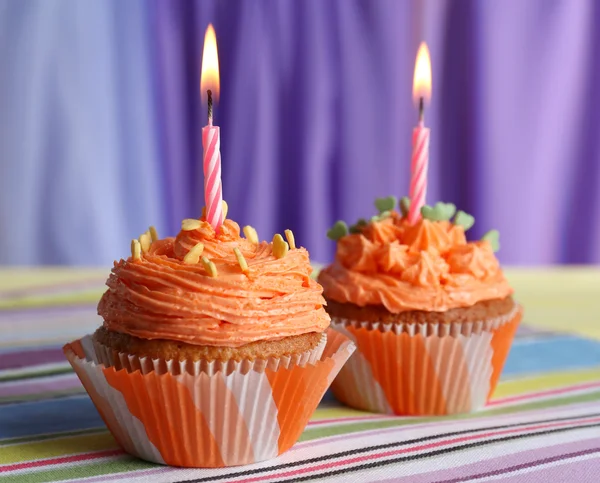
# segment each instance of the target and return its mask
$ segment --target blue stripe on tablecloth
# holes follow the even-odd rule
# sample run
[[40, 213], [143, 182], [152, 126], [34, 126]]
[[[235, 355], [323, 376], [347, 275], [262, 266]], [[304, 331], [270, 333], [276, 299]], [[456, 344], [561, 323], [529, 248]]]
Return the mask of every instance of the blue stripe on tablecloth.
[[582, 338], [577, 336], [557, 336], [531, 340], [523, 339], [514, 341], [502, 375], [504, 378], [534, 373], [541, 373], [555, 371], [565, 371], [573, 369], [580, 369], [600, 366], [600, 341]]
[[19, 437], [46, 433], [61, 432], [91, 428], [102, 427], [104, 424], [89, 397], [85, 394], [64, 398], [14, 404], [0, 405], [0, 439]]

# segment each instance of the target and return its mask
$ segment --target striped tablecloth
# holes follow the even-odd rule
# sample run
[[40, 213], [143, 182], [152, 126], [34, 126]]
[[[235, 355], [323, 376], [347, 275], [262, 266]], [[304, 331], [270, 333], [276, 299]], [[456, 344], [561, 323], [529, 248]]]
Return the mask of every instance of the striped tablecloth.
[[474, 414], [442, 418], [399, 418], [365, 413], [346, 408], [326, 396], [297, 445], [280, 458], [252, 466], [215, 470], [194, 470], [157, 466], [128, 456], [118, 448], [61, 352], [62, 343], [92, 331], [99, 323], [95, 308], [107, 272], [103, 270], [45, 269], [35, 270], [0, 270], [0, 481], [34, 482], [72, 480], [98, 481], [191, 482], [269, 482], [326, 480], [345, 482], [394, 481], [411, 483], [481, 481], [526, 482], [600, 482], [600, 269], [511, 270], [507, 272], [527, 313], [493, 400], [486, 409]]

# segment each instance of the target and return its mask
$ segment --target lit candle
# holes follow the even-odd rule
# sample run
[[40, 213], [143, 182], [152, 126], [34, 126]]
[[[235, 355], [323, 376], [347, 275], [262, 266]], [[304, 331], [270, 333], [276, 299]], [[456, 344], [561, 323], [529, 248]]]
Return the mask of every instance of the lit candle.
[[411, 178], [409, 195], [411, 201], [407, 220], [412, 224], [416, 223], [421, 218], [421, 207], [425, 205], [426, 197], [430, 131], [424, 124], [424, 104], [430, 100], [431, 94], [431, 67], [429, 53], [426, 43], [421, 43], [417, 55], [414, 74], [413, 89], [413, 98], [419, 107], [419, 121], [417, 127], [413, 130], [411, 168]]
[[201, 74], [201, 92], [203, 96], [206, 91], [208, 110], [208, 124], [202, 129], [202, 139], [204, 151], [203, 167], [204, 175], [204, 187], [206, 210], [206, 219], [216, 231], [220, 228], [224, 220], [222, 197], [220, 140], [220, 132], [219, 127], [213, 125], [213, 95], [218, 99], [219, 89], [219, 70], [216, 38], [213, 26], [210, 24], [207, 29], [205, 35]]

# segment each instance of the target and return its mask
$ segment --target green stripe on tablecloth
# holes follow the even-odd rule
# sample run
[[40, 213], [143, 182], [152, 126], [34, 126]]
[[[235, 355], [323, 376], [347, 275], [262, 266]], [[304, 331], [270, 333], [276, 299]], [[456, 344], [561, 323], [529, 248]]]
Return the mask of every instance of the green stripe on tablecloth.
[[560, 371], [543, 373], [532, 377], [527, 377], [505, 381], [501, 381], [494, 393], [494, 398], [513, 396], [536, 391], [555, 389], [566, 386], [596, 381], [600, 381], [600, 367], [596, 367], [577, 370]]
[[0, 447], [0, 465], [5, 465], [18, 463], [28, 461], [59, 457], [97, 451], [110, 450], [118, 449], [118, 445], [110, 433], [98, 434], [88, 434], [83, 435], [69, 436], [62, 436], [53, 440], [52, 444], [48, 444], [46, 440], [41, 441], [39, 440], [18, 444], [14, 444]]
[[543, 268], [507, 268], [505, 272], [509, 281], [515, 290], [515, 296], [525, 307], [524, 321], [529, 325], [561, 332], [575, 333], [600, 340], [600, 327], [598, 315], [600, 311], [600, 297], [598, 297], [598, 288], [600, 281], [600, 272], [597, 267], [588, 266], [574, 267], [562, 266]]
[[600, 400], [600, 391], [584, 394], [567, 397], [530, 402], [523, 404], [482, 411], [474, 413], [441, 417], [428, 417], [420, 418], [392, 419], [385, 421], [364, 421], [353, 423], [349, 423], [337, 426], [334, 425], [325, 427], [307, 428], [301, 436], [299, 441], [309, 441], [321, 438], [364, 431], [397, 427], [419, 423], [419, 424], [431, 422], [464, 419], [474, 419], [515, 413], [561, 406], [578, 403]]
[[[310, 417], [311, 421], [318, 421], [324, 419], [334, 419], [348, 417], [353, 417], [357, 416], [361, 417], [369, 414], [359, 410], [354, 409], [344, 406], [336, 406], [328, 407], [324, 407], [318, 407], [317, 409], [311, 418]], [[377, 416], [374, 413], [373, 416]], [[340, 404], [336, 402], [335, 404]]]
[[87, 428], [79, 430], [56, 433], [50, 433], [37, 435], [33, 435], [11, 438], [0, 439], [0, 447], [4, 445], [23, 443], [32, 442], [43, 441], [65, 437], [87, 435], [100, 433], [104, 433], [108, 434], [108, 429], [104, 426], [94, 428]]
[[42, 296], [32, 296], [15, 299], [0, 300], [0, 314], [2, 310], [12, 310], [34, 308], [62, 306], [75, 306], [91, 304], [97, 304], [104, 290], [95, 289], [77, 293], [59, 294], [53, 294]]
[[93, 462], [95, 463], [73, 466], [63, 466], [54, 469], [32, 473], [10, 475], [0, 476], [0, 482], [36, 483], [58, 481], [64, 480], [97, 476], [146, 470], [159, 467], [158, 465], [146, 462], [128, 455], [124, 455], [107, 461]]
[[108, 268], [79, 268], [75, 269], [71, 267], [41, 267], [31, 268], [21, 267], [9, 268], [5, 267], [0, 270], [0, 291], [7, 291], [12, 292], [26, 290], [33, 288], [39, 288], [43, 289], [68, 284], [83, 282], [83, 283], [97, 280], [100, 285], [106, 280], [109, 272]]

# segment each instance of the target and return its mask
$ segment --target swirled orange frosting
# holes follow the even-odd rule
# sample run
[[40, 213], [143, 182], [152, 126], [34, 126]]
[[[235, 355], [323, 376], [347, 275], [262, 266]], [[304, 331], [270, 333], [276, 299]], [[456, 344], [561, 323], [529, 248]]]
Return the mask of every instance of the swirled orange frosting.
[[[323, 307], [322, 287], [310, 278], [311, 269], [308, 253], [304, 248], [291, 249], [284, 258], [274, 258], [271, 243], [264, 242], [256, 244], [240, 236], [240, 227], [234, 221], [226, 220], [218, 234], [204, 221], [198, 230], [181, 231], [176, 238], [168, 238], [154, 242], [140, 260], [126, 259], [115, 263], [107, 282], [108, 287], [99, 304], [98, 311], [108, 329], [146, 339], [180, 340], [192, 344], [236, 347], [258, 340], [274, 340], [299, 334], [324, 331], [331, 322]], [[204, 245], [203, 254], [216, 265], [218, 275], [212, 279], [201, 264], [184, 264], [183, 259], [190, 249], [201, 241]], [[250, 268], [247, 274], [243, 274], [233, 250], [238, 247]]]
[[348, 235], [338, 241], [335, 262], [321, 272], [318, 281], [322, 284], [326, 298], [342, 303], [351, 303], [359, 306], [382, 305], [393, 314], [410, 310], [445, 311], [454, 308], [471, 306], [480, 301], [505, 297], [511, 294], [512, 290], [504, 276], [490, 244], [486, 241], [467, 242], [463, 228], [447, 221], [435, 222], [424, 219], [412, 226], [396, 212], [384, 220], [371, 223], [362, 229], [361, 233]]

